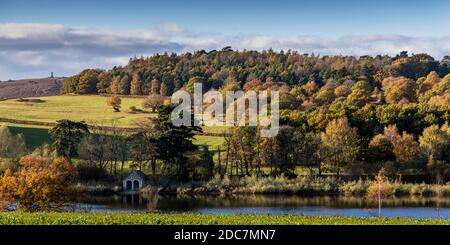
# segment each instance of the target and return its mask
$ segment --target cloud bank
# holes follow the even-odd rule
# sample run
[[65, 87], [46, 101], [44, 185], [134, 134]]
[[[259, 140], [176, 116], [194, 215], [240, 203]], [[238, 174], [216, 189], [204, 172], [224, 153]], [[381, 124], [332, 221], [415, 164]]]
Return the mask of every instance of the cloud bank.
[[388, 34], [361, 36], [345, 36], [333, 39], [315, 36], [300, 35], [289, 37], [278, 37], [267, 35], [246, 35], [228, 36], [217, 33], [204, 33], [187, 30], [175, 24], [166, 24], [152, 29], [130, 30], [121, 32], [108, 29], [78, 28], [55, 24], [29, 23], [9, 23], [0, 25], [0, 80], [48, 76], [52, 70], [56, 75], [65, 76], [74, 74], [86, 68], [101, 68], [108, 69], [116, 65], [125, 65], [131, 56], [145, 56], [163, 52], [190, 52], [201, 49], [210, 50], [230, 46], [234, 49], [260, 50], [271, 48], [278, 50], [295, 50], [301, 53], [312, 53], [324, 55], [373, 55], [382, 54], [395, 55], [404, 49], [412, 53], [427, 53], [439, 59], [446, 55], [450, 55], [450, 36], [440, 37], [416, 37]]

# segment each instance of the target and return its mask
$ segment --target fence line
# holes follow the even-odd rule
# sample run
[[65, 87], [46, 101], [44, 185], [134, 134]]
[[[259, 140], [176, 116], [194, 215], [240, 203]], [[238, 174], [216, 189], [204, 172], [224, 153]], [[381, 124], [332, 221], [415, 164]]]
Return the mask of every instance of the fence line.
[[[54, 127], [56, 124], [56, 122], [46, 122], [27, 120], [20, 120], [16, 119], [2, 118], [0, 116], [0, 122], [6, 123], [19, 124], [26, 125], [39, 126]], [[100, 130], [111, 131], [120, 130], [124, 132], [128, 132], [133, 133], [137, 132], [141, 129], [139, 128], [127, 128], [117, 127], [103, 126], [89, 125], [87, 126], [91, 129], [95, 129]], [[203, 132], [203, 133], [197, 135], [222, 137], [224, 133], [208, 133]]]

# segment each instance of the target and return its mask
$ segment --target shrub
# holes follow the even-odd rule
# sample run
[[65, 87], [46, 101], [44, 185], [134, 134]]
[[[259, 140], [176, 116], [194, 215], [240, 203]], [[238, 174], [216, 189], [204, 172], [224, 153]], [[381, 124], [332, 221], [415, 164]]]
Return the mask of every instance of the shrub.
[[19, 209], [28, 211], [47, 210], [61, 207], [65, 202], [72, 187], [71, 183], [75, 180], [77, 174], [74, 167], [68, 161], [63, 158], [48, 158], [30, 155], [21, 158], [19, 162], [19, 167], [16, 172], [6, 171], [0, 179], [0, 199], [10, 204], [16, 202]]

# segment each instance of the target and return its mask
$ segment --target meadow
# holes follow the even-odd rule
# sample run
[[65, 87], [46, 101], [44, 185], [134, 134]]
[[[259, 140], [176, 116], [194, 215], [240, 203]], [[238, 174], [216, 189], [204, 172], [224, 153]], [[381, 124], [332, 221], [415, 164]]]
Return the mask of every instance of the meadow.
[[[16, 135], [20, 133], [24, 135], [26, 144], [28, 149], [31, 150], [46, 143], [51, 145], [52, 141], [48, 131], [48, 127], [37, 126], [31, 125], [25, 125], [5, 123], [0, 123], [0, 126], [8, 126], [11, 132]], [[210, 150], [215, 150], [219, 147], [223, 148], [224, 138], [215, 136], [197, 135], [194, 140], [195, 145], [204, 145], [208, 146]]]
[[111, 107], [106, 104], [107, 97], [101, 96], [80, 96], [63, 95], [57, 96], [34, 98], [42, 100], [42, 102], [24, 102], [14, 99], [0, 101], [0, 117], [5, 118], [19, 120], [23, 120], [54, 123], [58, 120], [65, 119], [76, 121], [84, 121], [89, 124], [102, 124], [109, 127], [114, 121], [114, 126], [121, 127], [135, 127], [137, 122], [149, 117], [156, 117], [155, 113], [132, 113], [130, 107], [142, 108], [142, 98], [122, 98], [122, 108], [120, 112], [115, 112]]
[[[122, 108], [120, 112], [115, 112], [111, 107], [106, 104], [106, 97], [97, 95], [86, 96], [62, 95], [60, 96], [54, 96], [35, 98], [43, 101], [41, 102], [25, 102], [14, 99], [0, 101], [0, 118], [38, 122], [55, 123], [57, 120], [66, 119], [77, 121], [84, 121], [89, 124], [123, 127], [130, 128], [137, 127], [137, 123], [150, 117], [156, 117], [158, 114], [149, 112], [139, 113], [134, 113], [129, 109], [133, 106], [142, 110], [142, 98], [122, 98]], [[8, 126], [13, 134], [24, 134], [26, 143], [28, 149], [33, 149], [45, 143], [51, 143], [51, 139], [48, 133], [49, 127], [43, 126], [26, 124], [4, 123], [0, 122], [0, 125]], [[224, 140], [223, 137], [207, 136], [198, 135], [195, 139], [195, 144], [200, 145], [206, 145], [211, 149], [217, 149], [217, 147], [223, 145]], [[205, 127], [204, 131], [208, 133], [221, 133], [225, 129], [222, 127]]]

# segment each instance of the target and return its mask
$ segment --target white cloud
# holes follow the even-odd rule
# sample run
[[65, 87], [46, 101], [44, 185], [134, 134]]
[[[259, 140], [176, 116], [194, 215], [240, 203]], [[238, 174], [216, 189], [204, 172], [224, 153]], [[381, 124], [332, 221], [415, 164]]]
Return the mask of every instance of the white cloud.
[[85, 68], [110, 68], [115, 65], [125, 65], [132, 56], [149, 55], [160, 52], [190, 52], [201, 49], [210, 50], [230, 46], [234, 49], [261, 50], [271, 48], [278, 50], [286, 50], [291, 49], [303, 53], [312, 53], [324, 55], [371, 55], [383, 54], [395, 55], [404, 49], [412, 53], [428, 53], [438, 59], [450, 54], [450, 37], [412, 37], [399, 35], [387, 34], [360, 36], [345, 36], [337, 38], [326, 38], [315, 36], [305, 35], [286, 37], [277, 37], [269, 35], [248, 35], [228, 36], [215, 32], [196, 32], [185, 29], [173, 23], [168, 23], [158, 27], [150, 29], [130, 30], [122, 32], [110, 30], [90, 28], [77, 28], [54, 24], [26, 23], [8, 23], [0, 25], [0, 80], [13, 79], [17, 78], [46, 76], [52, 71], [59, 75], [70, 75], [76, 73]]

